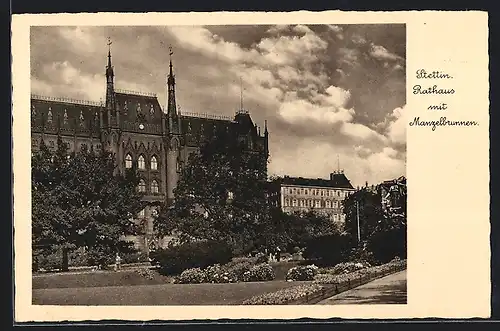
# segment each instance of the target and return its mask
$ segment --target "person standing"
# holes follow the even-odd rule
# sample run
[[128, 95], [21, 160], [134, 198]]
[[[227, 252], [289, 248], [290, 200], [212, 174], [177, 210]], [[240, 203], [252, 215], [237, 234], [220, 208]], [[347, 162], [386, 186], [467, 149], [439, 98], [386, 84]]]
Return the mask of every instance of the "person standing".
[[121, 256], [120, 258], [119, 253], [116, 253], [115, 264], [115, 270], [120, 270], [121, 266]]

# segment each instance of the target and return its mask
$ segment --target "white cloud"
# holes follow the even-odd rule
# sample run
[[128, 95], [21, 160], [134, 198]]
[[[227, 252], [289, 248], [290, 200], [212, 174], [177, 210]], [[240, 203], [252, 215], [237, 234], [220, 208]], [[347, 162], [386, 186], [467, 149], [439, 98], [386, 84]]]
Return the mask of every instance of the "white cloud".
[[388, 126], [387, 135], [392, 142], [396, 144], [406, 144], [406, 114], [407, 110], [405, 105], [404, 107], [394, 109], [390, 117], [391, 121]]
[[[95, 46], [96, 38], [95, 34], [90, 28], [86, 27], [64, 27], [59, 30], [60, 35], [68, 42], [72, 44], [76, 48], [82, 50], [86, 52], [91, 52], [95, 50]], [[104, 47], [104, 41], [101, 46]]]
[[293, 31], [304, 34], [310, 33], [314, 33], [310, 28], [304, 25], [295, 25], [297, 26], [293, 27]]
[[395, 54], [388, 51], [385, 47], [378, 45], [376, 45], [372, 44], [371, 47], [370, 51], [370, 55], [375, 58], [381, 60], [387, 60], [394, 61], [401, 60], [403, 59], [399, 56]]
[[289, 28], [289, 26], [287, 25], [275, 25], [267, 30], [267, 33], [272, 34], [278, 34], [288, 30]]

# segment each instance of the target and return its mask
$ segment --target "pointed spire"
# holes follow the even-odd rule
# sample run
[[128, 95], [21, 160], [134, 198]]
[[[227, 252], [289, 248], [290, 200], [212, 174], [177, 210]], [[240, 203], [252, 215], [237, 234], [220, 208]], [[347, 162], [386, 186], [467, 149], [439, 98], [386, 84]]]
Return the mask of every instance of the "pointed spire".
[[337, 153], [337, 160], [338, 170], [337, 168], [339, 174], [340, 172], [340, 165], [339, 156]]
[[107, 42], [108, 48], [108, 68], [111, 68], [112, 64], [111, 66], [111, 46], [112, 42], [109, 36], [108, 38], [108, 44]]
[[268, 135], [267, 120], [265, 120], [265, 127], [264, 134], [267, 135]]
[[175, 77], [173, 73], [173, 68], [172, 59], [173, 51], [171, 45], [169, 48], [169, 58], [170, 56], [169, 63], [169, 71], [168, 80], [168, 84], [173, 86], [174, 84], [175, 86]]

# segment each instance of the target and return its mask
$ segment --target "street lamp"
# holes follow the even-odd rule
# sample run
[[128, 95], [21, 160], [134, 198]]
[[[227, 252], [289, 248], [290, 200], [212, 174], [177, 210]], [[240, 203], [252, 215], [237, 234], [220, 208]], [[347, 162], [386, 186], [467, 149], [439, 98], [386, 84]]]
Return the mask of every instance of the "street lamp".
[[359, 211], [359, 203], [357, 199], [356, 202], [356, 212], [357, 226], [357, 230], [358, 244], [359, 246], [360, 240], [360, 228]]

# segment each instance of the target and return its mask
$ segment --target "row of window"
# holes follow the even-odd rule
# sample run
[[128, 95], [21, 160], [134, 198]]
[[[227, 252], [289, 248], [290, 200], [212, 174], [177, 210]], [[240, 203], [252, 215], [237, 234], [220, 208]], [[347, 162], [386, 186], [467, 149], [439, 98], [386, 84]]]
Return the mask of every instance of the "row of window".
[[304, 207], [325, 208], [341, 208], [342, 206], [340, 201], [334, 201], [326, 200], [324, 204], [322, 204], [322, 200], [304, 199], [293, 199], [285, 198], [284, 201], [284, 206], [286, 207], [290, 206], [295, 207]]
[[322, 196], [333, 197], [337, 196], [338, 197], [347, 197], [350, 193], [350, 192], [338, 190], [322, 189], [297, 188], [284, 188], [284, 194], [305, 195]]
[[[144, 170], [146, 169], [146, 165], [145, 158], [142, 154], [138, 156], [137, 163], [139, 169]], [[152, 156], [150, 160], [150, 169], [153, 170], [158, 170], [158, 160], [156, 156]], [[133, 159], [131, 154], [127, 154], [125, 158], [125, 166], [127, 169], [132, 168], [133, 163]]]
[[[159, 192], [159, 184], [157, 180], [152, 180], [150, 184], [150, 193], [153, 194], [158, 194]], [[146, 193], [146, 182], [144, 179], [140, 179], [138, 186], [138, 191], [144, 193]]]

